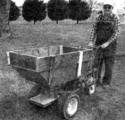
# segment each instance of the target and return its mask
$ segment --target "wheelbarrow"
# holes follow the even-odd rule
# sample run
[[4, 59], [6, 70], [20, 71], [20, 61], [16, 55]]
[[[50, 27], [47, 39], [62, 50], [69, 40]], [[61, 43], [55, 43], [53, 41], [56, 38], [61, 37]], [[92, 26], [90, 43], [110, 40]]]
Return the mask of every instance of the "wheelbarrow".
[[67, 119], [71, 118], [77, 113], [80, 101], [80, 98], [78, 93], [83, 87], [87, 94], [93, 94], [95, 91], [95, 86], [96, 72], [94, 72], [92, 68], [93, 56], [93, 50], [91, 49], [80, 49], [72, 47], [68, 47], [61, 45], [57, 45], [59, 46], [52, 46], [37, 48], [32, 48], [21, 50], [9, 51], [7, 52], [8, 60], [8, 65], [10, 65], [16, 69], [22, 77], [23, 76], [26, 80], [30, 80], [38, 84], [32, 89], [31, 90], [33, 94], [29, 96], [29, 101], [34, 104], [44, 107], [50, 106], [53, 102], [57, 102], [58, 107], [60, 115]]

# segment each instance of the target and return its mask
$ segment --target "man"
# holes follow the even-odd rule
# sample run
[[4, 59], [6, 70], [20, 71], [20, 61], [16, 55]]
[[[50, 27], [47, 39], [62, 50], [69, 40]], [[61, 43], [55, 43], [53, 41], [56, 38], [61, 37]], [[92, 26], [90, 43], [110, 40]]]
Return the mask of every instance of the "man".
[[[117, 38], [119, 31], [119, 22], [117, 16], [112, 12], [113, 8], [113, 5], [110, 3], [105, 3], [103, 6], [103, 10], [101, 14], [97, 17], [96, 22], [94, 23], [91, 35], [91, 43], [90, 41], [89, 46], [93, 47], [94, 45], [97, 49], [96, 50], [94, 66], [97, 69], [98, 73], [97, 86], [100, 85], [109, 86], [111, 83], [112, 75], [112, 71], [114, 63], [115, 54], [116, 52]], [[101, 83], [100, 79], [101, 77], [101, 71], [102, 67], [103, 63], [105, 67], [105, 72]]]

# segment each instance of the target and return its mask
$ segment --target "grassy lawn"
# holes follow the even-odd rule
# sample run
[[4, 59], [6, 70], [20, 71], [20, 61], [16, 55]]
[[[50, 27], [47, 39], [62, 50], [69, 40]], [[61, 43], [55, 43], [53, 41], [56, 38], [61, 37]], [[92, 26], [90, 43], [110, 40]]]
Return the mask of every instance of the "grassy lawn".
[[[0, 120], [62, 120], [56, 113], [56, 109], [54, 105], [46, 109], [41, 108], [30, 105], [27, 100], [27, 96], [30, 90], [34, 83], [28, 81], [23, 78], [13, 69], [9, 66], [7, 66], [7, 62], [6, 51], [11, 50], [22, 49], [32, 47], [40, 47], [44, 46], [62, 44], [66, 46], [77, 46], [81, 45], [86, 47], [89, 39], [92, 23], [82, 22], [80, 24], [76, 24], [76, 22], [70, 20], [60, 21], [58, 25], [54, 22], [53, 22], [48, 19], [44, 20], [42, 23], [38, 22], [34, 26], [33, 23], [28, 23], [21, 18], [17, 21], [13, 22], [10, 24], [13, 35], [8, 38], [0, 39]], [[117, 61], [114, 67], [112, 87], [108, 90], [101, 90], [101, 91], [97, 89], [97, 93], [92, 96], [81, 96], [81, 106], [79, 111], [77, 115], [72, 120], [124, 120], [125, 118], [125, 79], [124, 81], [125, 75], [125, 62], [124, 58]], [[125, 53], [124, 45], [125, 47], [125, 25], [120, 25], [121, 32], [120, 37], [118, 41], [118, 46], [117, 53]]]

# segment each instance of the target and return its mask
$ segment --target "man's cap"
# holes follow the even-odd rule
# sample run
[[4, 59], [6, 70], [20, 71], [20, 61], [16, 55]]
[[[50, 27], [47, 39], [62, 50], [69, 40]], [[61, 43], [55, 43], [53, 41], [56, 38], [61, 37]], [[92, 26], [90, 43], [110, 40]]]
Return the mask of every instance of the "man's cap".
[[110, 0], [106, 0], [103, 5], [104, 6], [108, 5], [114, 7], [114, 3]]

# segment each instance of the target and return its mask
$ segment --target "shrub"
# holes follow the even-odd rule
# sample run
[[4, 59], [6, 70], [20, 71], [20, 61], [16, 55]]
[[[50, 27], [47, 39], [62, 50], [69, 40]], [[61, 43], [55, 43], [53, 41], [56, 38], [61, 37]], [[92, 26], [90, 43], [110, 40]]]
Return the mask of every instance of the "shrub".
[[59, 20], [64, 20], [66, 17], [67, 6], [67, 2], [64, 0], [50, 0], [48, 3], [48, 16], [51, 20], [56, 21], [57, 25], [58, 23]]
[[23, 5], [23, 7], [22, 14], [24, 19], [29, 22], [31, 21], [35, 21], [34, 22], [35, 25], [36, 21], [41, 21], [45, 19], [46, 15], [46, 6], [43, 2], [43, 1], [34, 0], [30, 1], [32, 0], [26, 0]]
[[77, 23], [79, 23], [79, 21], [88, 19], [91, 15], [91, 9], [88, 3], [84, 1], [78, 0], [70, 0], [68, 5], [69, 13], [69, 18], [73, 20], [77, 20]]
[[9, 16], [9, 21], [13, 21], [17, 20], [20, 14], [20, 10], [19, 9], [13, 1], [11, 1], [10, 9]]

